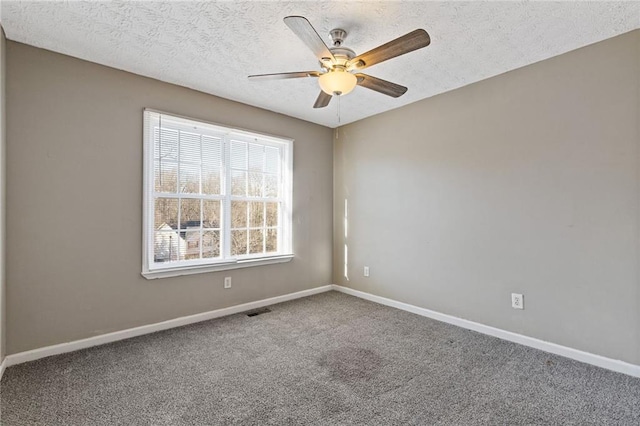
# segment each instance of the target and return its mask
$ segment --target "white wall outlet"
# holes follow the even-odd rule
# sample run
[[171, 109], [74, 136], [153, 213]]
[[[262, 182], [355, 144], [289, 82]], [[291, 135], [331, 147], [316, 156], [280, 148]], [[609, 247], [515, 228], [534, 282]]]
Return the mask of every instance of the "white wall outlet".
[[369, 268], [368, 266], [364, 266], [364, 275], [365, 277], [369, 277], [370, 273]]
[[512, 293], [511, 297], [512, 303], [512, 308], [517, 309], [524, 309], [524, 299], [522, 294], [520, 294]]
[[224, 280], [224, 288], [227, 289], [231, 288], [232, 284], [232, 278], [230, 277], [225, 277]]

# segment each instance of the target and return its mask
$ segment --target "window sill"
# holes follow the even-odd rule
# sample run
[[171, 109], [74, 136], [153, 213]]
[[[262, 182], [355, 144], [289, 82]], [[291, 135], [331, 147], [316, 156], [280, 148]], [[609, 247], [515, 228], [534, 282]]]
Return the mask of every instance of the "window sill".
[[187, 266], [149, 271], [143, 271], [142, 274], [146, 279], [153, 279], [173, 277], [196, 274], [220, 271], [259, 266], [290, 262], [294, 257], [293, 253], [290, 255], [284, 255], [267, 258], [263, 258], [245, 259], [234, 262], [200, 266]]

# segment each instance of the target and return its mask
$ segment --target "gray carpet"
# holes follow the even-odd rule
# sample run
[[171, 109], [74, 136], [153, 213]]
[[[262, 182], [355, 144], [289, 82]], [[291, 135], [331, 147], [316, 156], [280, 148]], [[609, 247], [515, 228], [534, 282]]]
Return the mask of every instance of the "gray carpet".
[[398, 424], [443, 425], [595, 424], [640, 425], [640, 380], [535, 350], [335, 292], [331, 292], [273, 306], [272, 312], [252, 317], [241, 314], [7, 368], [0, 389], [2, 425], [167, 425], [270, 424], [375, 425]]

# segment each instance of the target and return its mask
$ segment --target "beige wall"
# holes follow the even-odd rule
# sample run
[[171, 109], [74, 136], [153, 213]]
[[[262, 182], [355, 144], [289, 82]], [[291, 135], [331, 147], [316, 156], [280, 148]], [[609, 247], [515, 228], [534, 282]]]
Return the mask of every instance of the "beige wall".
[[[274, 113], [9, 41], [7, 45], [7, 285], [7, 354], [17, 352], [319, 286], [331, 282], [332, 136], [329, 129]], [[334, 282], [376, 294], [609, 357], [640, 364], [640, 129], [640, 31], [625, 35], [343, 127], [334, 143]], [[148, 281], [141, 277], [142, 110], [144, 106], [295, 139], [294, 226], [295, 260], [291, 263], [226, 272]], [[342, 215], [345, 197], [349, 199], [349, 248], [350, 282], [342, 278], [344, 233]], [[526, 309], [519, 312], [510, 308], [510, 292], [524, 292]], [[229, 275], [235, 280], [232, 290], [222, 290], [222, 277]], [[371, 278], [362, 277], [362, 266], [371, 266]]]
[[[627, 362], [640, 364], [640, 287], [639, 282], [640, 206], [640, 30], [340, 128], [334, 147], [334, 282], [356, 289]], [[344, 233], [342, 214], [345, 197], [349, 202], [348, 244], [350, 281], [343, 279]], [[525, 294], [525, 311], [513, 310], [509, 304], [512, 291]], [[371, 276], [364, 279], [362, 271], [365, 264], [371, 268]]]
[[6, 124], [5, 115], [5, 85], [6, 43], [4, 31], [0, 25], [0, 362], [4, 360], [6, 344], [6, 314], [5, 293], [6, 289], [5, 284], [5, 213], [6, 210], [5, 197], [6, 144], [5, 131]]
[[[7, 42], [7, 206], [7, 305], [7, 353], [13, 353], [325, 285], [331, 283], [332, 219], [332, 130], [311, 123], [14, 42]], [[142, 204], [142, 109], [146, 107], [272, 134], [294, 138], [294, 249], [296, 257], [291, 263], [174, 278], [147, 280], [141, 276]], [[223, 276], [233, 276], [233, 289], [223, 291]]]

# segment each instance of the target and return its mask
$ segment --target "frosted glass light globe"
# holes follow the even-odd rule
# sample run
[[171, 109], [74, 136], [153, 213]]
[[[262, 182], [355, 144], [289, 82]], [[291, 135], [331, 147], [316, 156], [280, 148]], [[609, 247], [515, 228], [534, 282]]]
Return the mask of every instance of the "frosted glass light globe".
[[335, 69], [323, 74], [319, 78], [319, 85], [324, 92], [330, 95], [344, 95], [349, 93], [354, 89], [357, 84], [357, 80], [356, 76], [346, 71], [339, 69]]

